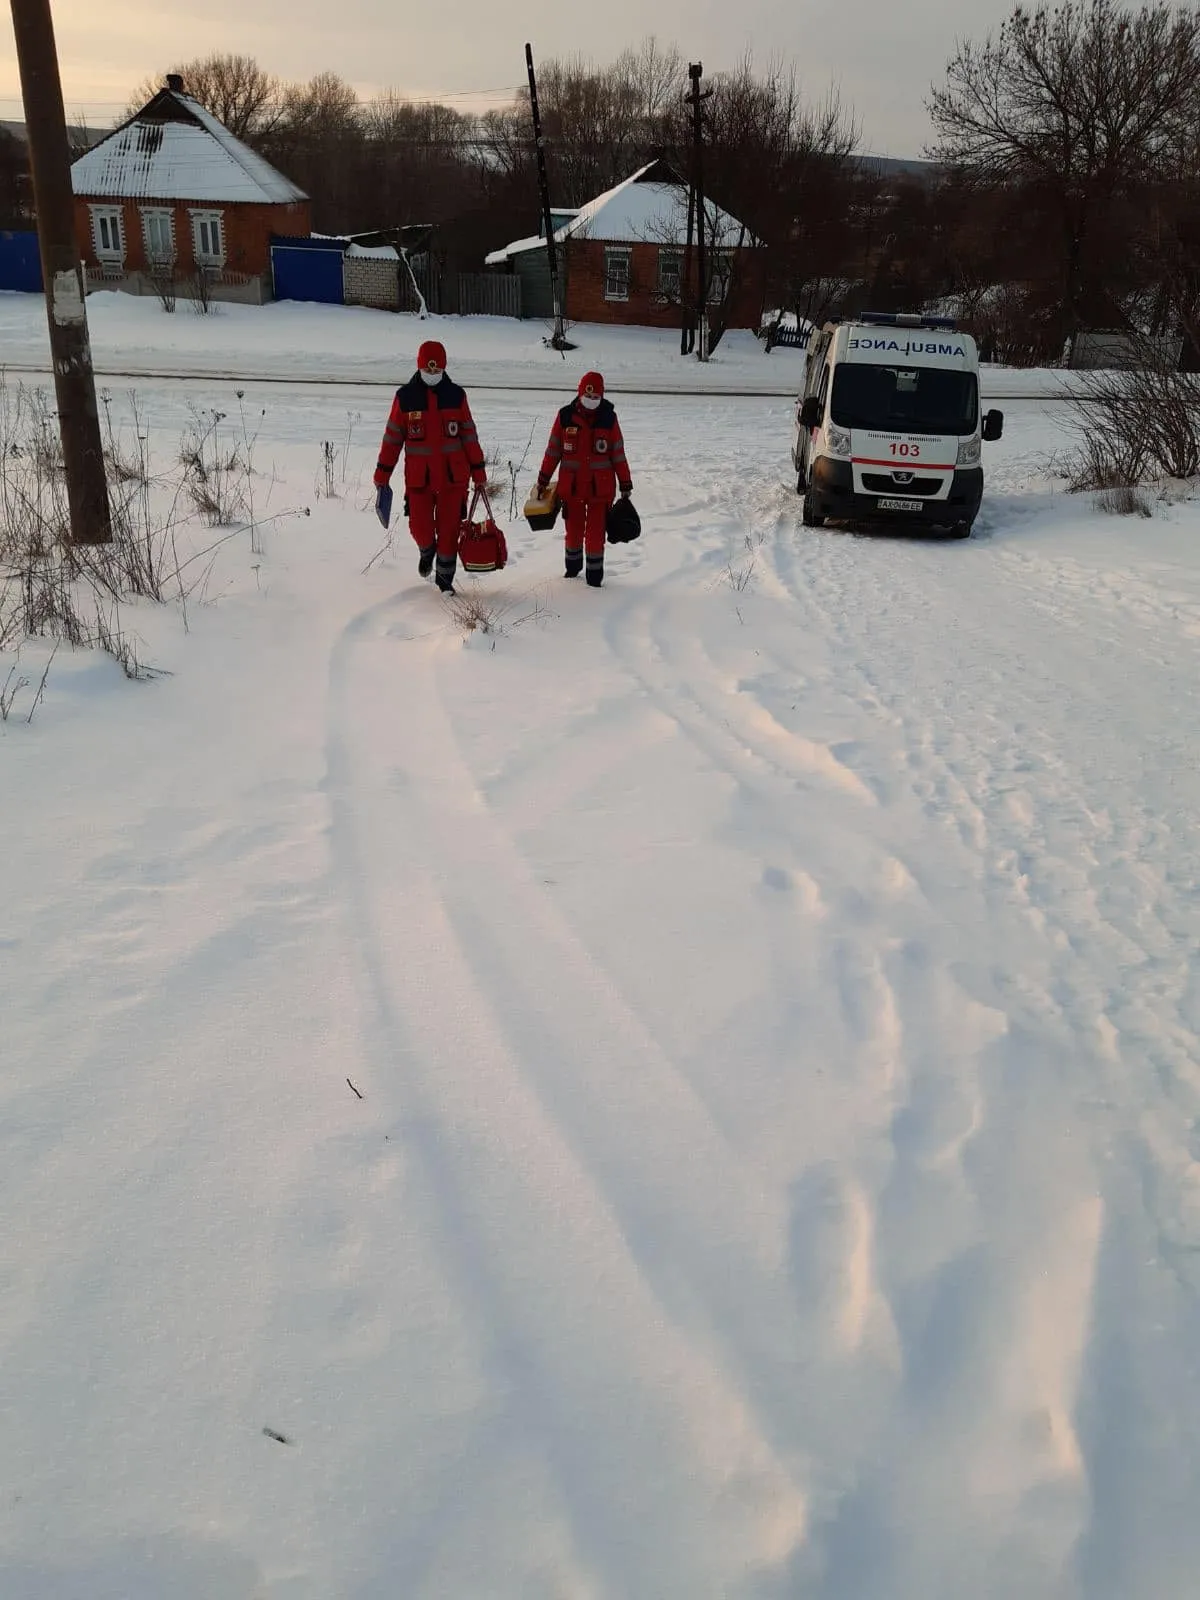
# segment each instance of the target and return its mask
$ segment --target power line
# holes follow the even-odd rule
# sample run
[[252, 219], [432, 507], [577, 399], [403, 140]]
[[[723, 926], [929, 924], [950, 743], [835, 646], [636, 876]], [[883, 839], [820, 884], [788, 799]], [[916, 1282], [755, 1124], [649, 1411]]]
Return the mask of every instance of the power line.
[[[368, 107], [382, 100], [392, 100], [401, 105], [415, 107], [434, 107], [451, 104], [456, 101], [495, 97], [501, 95], [515, 95], [526, 89], [527, 85], [511, 84], [486, 89], [451, 91], [441, 94], [408, 95], [404, 91], [386, 86], [370, 94], [359, 96], [359, 104]], [[130, 98], [112, 100], [70, 95], [63, 97], [73, 109], [73, 114], [96, 112], [121, 112], [129, 108]], [[19, 95], [0, 96], [0, 118], [8, 119], [10, 111], [18, 114], [12, 120], [19, 120], [24, 105]], [[302, 90], [307, 86], [302, 80], [284, 84], [285, 89]]]

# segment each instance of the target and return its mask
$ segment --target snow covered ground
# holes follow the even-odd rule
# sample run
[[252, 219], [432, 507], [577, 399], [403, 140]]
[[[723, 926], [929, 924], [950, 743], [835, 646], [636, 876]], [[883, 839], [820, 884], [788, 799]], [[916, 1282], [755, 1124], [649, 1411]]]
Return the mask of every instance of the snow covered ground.
[[[631, 328], [582, 328], [572, 333], [580, 348], [564, 354], [545, 347], [548, 324], [482, 317], [432, 317], [426, 320], [367, 309], [280, 302], [261, 308], [222, 304], [209, 316], [199, 316], [182, 301], [174, 315], [165, 315], [156, 299], [105, 291], [90, 294], [87, 305], [96, 369], [101, 376], [202, 374], [228, 377], [394, 385], [410, 374], [420, 339], [439, 336], [446, 344], [453, 376], [470, 385], [540, 390], [567, 382], [571, 386], [602, 355], [606, 376], [629, 391], [794, 394], [803, 380], [804, 352], [779, 348], [766, 355], [762, 343], [746, 330], [730, 332], [706, 366], [679, 354], [679, 334]], [[46, 371], [47, 347], [44, 303], [39, 296], [0, 292], [0, 370]], [[982, 380], [985, 399], [1058, 394], [1069, 374], [988, 367]]]
[[[506, 607], [491, 634], [465, 633], [416, 570], [406, 533], [381, 559], [368, 482], [386, 403], [379, 390], [138, 383], [152, 449], [167, 462], [194, 405], [255, 419], [258, 516], [311, 508], [229, 541], [191, 605], [127, 611], [161, 679], [129, 685], [106, 658], [58, 653], [36, 718], [0, 727], [5, 846], [0, 924], [0, 1594], [7, 1600], [456, 1600], [470, 1596], [588, 1600], [1186, 1600], [1200, 1568], [1200, 910], [1200, 507], [1158, 507], [1152, 521], [1112, 519], [1055, 492], [1040, 465], [1060, 426], [1040, 404], [1012, 404], [977, 535], [965, 544], [802, 531], [787, 459], [791, 409], [786, 399], [624, 396], [616, 385], [646, 535], [611, 556], [599, 594], [561, 579], [558, 540], [508, 517], [511, 567], [468, 587]], [[480, 434], [503, 461], [542, 444], [552, 399], [515, 390], [478, 396]], [[255, 347], [247, 320], [244, 350], [285, 370], [302, 348]], [[322, 497], [324, 440], [335, 448], [335, 498]]]

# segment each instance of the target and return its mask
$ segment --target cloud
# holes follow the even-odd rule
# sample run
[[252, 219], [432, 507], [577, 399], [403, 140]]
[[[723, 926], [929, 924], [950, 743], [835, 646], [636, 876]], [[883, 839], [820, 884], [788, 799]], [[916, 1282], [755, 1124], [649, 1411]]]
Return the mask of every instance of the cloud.
[[[388, 86], [419, 95], [478, 95], [481, 101], [503, 99], [524, 80], [524, 43], [530, 39], [539, 59], [579, 53], [603, 61], [649, 32], [646, 0], [605, 0], [603, 7], [565, 8], [548, 0], [499, 7], [494, 0], [458, 0], [454, 7], [401, 8], [390, 0], [281, 0], [206, 0], [202, 9], [185, 0], [56, 0], [55, 16], [67, 103], [124, 102], [136, 84], [173, 61], [220, 50], [252, 55], [269, 71], [296, 80], [330, 68], [356, 85]], [[1010, 8], [1006, 0], [909, 0], [903, 8], [876, 0], [817, 0], [801, 10], [790, 0], [659, 0], [652, 14], [654, 31], [712, 72], [733, 65], [749, 48], [761, 62], [773, 57], [796, 61], [805, 87], [816, 96], [835, 82], [862, 121], [866, 146], [894, 154], [917, 154], [929, 133], [923, 104], [931, 82], [940, 76], [957, 35], [995, 28]], [[9, 80], [0, 77], [0, 96], [17, 94], [15, 65]]]

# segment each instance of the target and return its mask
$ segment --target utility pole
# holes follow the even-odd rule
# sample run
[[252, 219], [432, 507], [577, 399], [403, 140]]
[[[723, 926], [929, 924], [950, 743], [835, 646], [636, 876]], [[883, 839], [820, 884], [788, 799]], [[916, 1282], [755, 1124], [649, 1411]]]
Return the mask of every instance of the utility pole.
[[109, 502], [87, 324], [83, 274], [77, 247], [69, 147], [50, 0], [11, 0], [37, 217], [37, 223], [69, 507], [71, 542], [82, 545], [108, 544], [112, 539]]
[[532, 49], [528, 42], [525, 47], [537, 165], [538, 180], [546, 241], [554, 321], [554, 330], [551, 340], [551, 347], [564, 352], [567, 347], [563, 319], [562, 297], [545, 157], [545, 143], [542, 132]]
[[688, 205], [686, 239], [680, 282], [681, 318], [681, 355], [686, 357], [692, 353], [695, 347], [695, 315], [690, 297], [691, 293], [695, 207], [696, 198], [694, 181], [690, 181], [688, 191]]
[[688, 72], [691, 83], [691, 92], [687, 99], [693, 110], [693, 158], [692, 191], [695, 209], [698, 273], [698, 292], [696, 304], [696, 353], [699, 360], [706, 361], [708, 357], [707, 303], [708, 281], [705, 236], [705, 207], [703, 173], [703, 147], [702, 102], [711, 97], [712, 89], [701, 91], [700, 82], [703, 72], [702, 63], [689, 64]]

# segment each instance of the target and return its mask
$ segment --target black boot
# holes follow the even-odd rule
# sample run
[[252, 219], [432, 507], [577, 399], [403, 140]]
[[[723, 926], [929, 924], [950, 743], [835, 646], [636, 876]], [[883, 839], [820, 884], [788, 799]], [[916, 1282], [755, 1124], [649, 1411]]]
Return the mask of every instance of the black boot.
[[604, 555], [594, 556], [589, 554], [586, 559], [586, 581], [589, 586], [599, 587], [603, 584], [604, 570]]
[[454, 589], [453, 585], [457, 567], [457, 557], [453, 556], [447, 557], [438, 556], [436, 563], [436, 585], [439, 590], [447, 594], [454, 594]]
[[581, 574], [583, 567], [583, 551], [567, 548], [565, 552], [565, 577], [570, 578], [576, 578]]
[[436, 552], [436, 543], [425, 547], [419, 547], [418, 573], [422, 577], [428, 577], [433, 569]]

